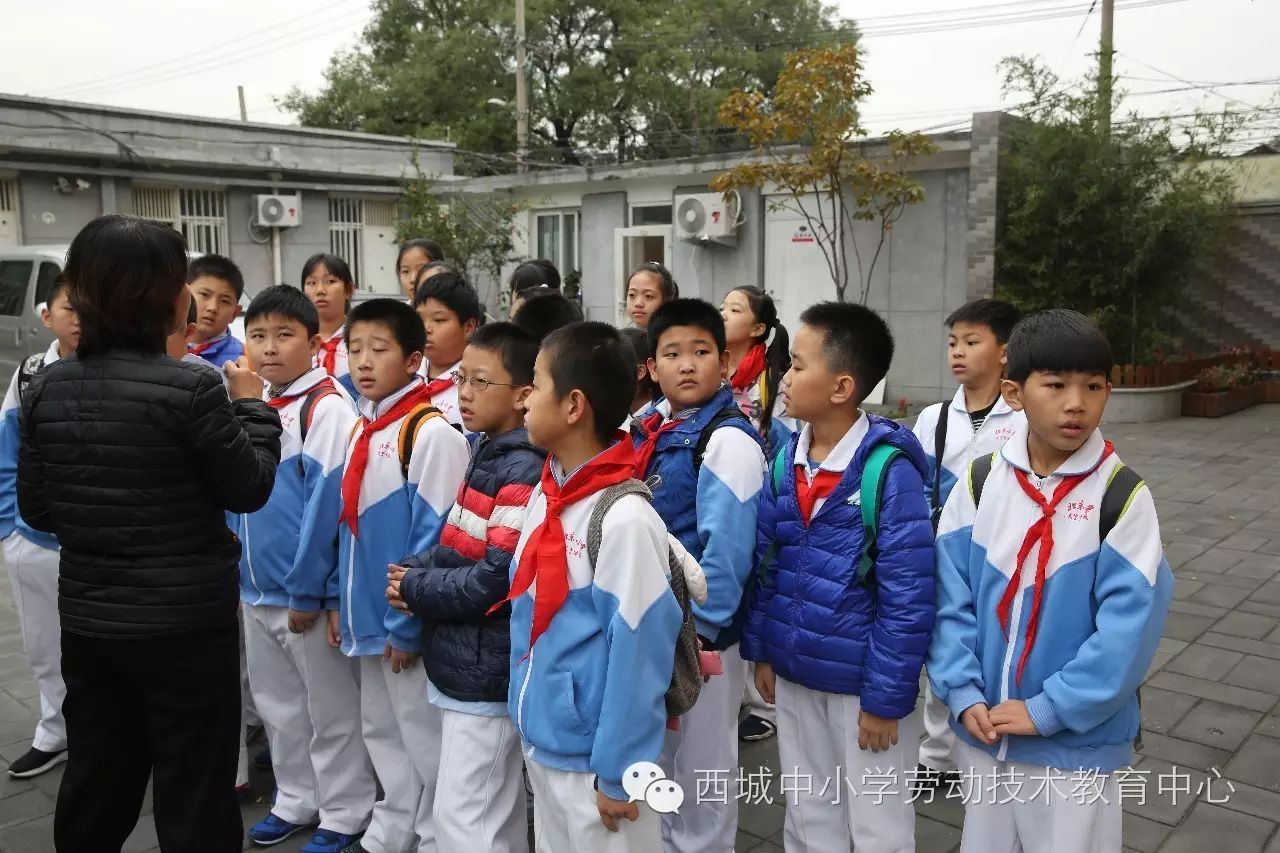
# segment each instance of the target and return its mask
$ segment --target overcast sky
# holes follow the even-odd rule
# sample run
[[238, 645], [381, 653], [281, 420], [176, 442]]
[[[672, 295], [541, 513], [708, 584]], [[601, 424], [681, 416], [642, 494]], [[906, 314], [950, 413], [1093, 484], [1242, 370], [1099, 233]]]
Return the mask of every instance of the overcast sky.
[[[271, 100], [296, 84], [315, 91], [331, 55], [355, 43], [370, 14], [365, 0], [221, 0], [216, 4], [147, 0], [119, 3], [90, 0], [15, 3], [4, 15], [9, 38], [0, 54], [0, 91], [167, 111], [233, 118], [238, 116], [236, 85], [245, 85], [251, 121], [290, 122]], [[876, 92], [866, 111], [871, 128], [942, 129], [960, 126], [968, 114], [1002, 104], [996, 64], [1009, 53], [1038, 54], [1059, 73], [1077, 76], [1094, 60], [1099, 31], [1099, 15], [1085, 16], [1091, 0], [839, 0], [836, 6], [866, 29], [867, 72]], [[1130, 102], [1145, 112], [1185, 112], [1200, 105], [1222, 108], [1274, 107], [1280, 72], [1280, 0], [1119, 0], [1116, 29], [1117, 67], [1129, 89], [1138, 93], [1185, 87], [1171, 77], [1200, 84], [1268, 80], [1273, 84], [1218, 88], [1219, 96], [1200, 90], [1147, 95]], [[988, 20], [1001, 15], [998, 26], [936, 31], [947, 23]], [[1012, 22], [1003, 16], [1062, 15], [1044, 20]]]

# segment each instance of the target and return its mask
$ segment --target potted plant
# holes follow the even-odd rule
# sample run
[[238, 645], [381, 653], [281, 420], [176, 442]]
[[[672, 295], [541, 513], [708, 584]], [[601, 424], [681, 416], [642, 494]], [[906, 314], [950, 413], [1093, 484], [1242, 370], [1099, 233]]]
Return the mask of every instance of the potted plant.
[[1223, 363], [1206, 368], [1198, 373], [1196, 386], [1186, 392], [1183, 398], [1183, 415], [1197, 417], [1220, 417], [1242, 410], [1263, 401], [1263, 385], [1256, 381], [1256, 374], [1251, 362], [1242, 360]]

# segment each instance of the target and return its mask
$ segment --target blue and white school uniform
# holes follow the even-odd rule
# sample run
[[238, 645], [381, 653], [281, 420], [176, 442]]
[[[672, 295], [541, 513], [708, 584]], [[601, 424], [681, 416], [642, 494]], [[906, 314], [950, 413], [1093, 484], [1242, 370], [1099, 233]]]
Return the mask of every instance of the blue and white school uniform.
[[[963, 385], [958, 390], [949, 404], [938, 403], [928, 407], [918, 416], [913, 430], [925, 451], [928, 463], [925, 481], [926, 496], [932, 501], [933, 481], [939, 470], [935, 454], [935, 437], [939, 419], [945, 415], [948, 419], [939, 486], [939, 502], [944, 505], [957, 481], [965, 477], [971, 461], [999, 449], [1027, 421], [1023, 412], [1012, 410], [1000, 395], [991, 410], [976, 428], [967, 407]], [[920, 746], [919, 763], [930, 769], [944, 772], [956, 769], [954, 754], [955, 738], [950, 725], [950, 713], [946, 706], [934, 697], [926, 678], [924, 684], [925, 696], [923, 717], [925, 734]]]
[[431, 369], [431, 365], [424, 359], [420, 368], [419, 373], [425, 382], [429, 383], [433, 381], [448, 380], [446, 387], [431, 396], [430, 404], [440, 410], [448, 421], [460, 429], [464, 429], [461, 419], [458, 397], [458, 388], [451, 378], [453, 373], [461, 368], [460, 361], [437, 375], [437, 380], [428, 379], [428, 373]]
[[[36, 749], [46, 752], [57, 752], [67, 748], [66, 730], [61, 708], [66, 691], [61, 672], [60, 625], [57, 606], [59, 562], [59, 544], [55, 536], [29, 528], [18, 511], [16, 499], [17, 465], [20, 436], [19, 368], [15, 372], [0, 409], [0, 535], [3, 539], [4, 560], [10, 575], [25, 653], [40, 694], [41, 710], [32, 745]], [[58, 344], [55, 340], [43, 358], [42, 366], [59, 361]]]
[[[603, 828], [596, 805], [596, 787], [613, 799], [630, 800], [621, 784], [625, 770], [636, 762], [656, 762], [662, 749], [666, 720], [665, 702], [681, 615], [667, 577], [668, 540], [666, 526], [645, 499], [631, 494], [618, 500], [604, 517], [596, 566], [591, 565], [586, 544], [590, 517], [600, 492], [564, 507], [559, 518], [564, 529], [569, 592], [566, 600], [531, 650], [529, 644], [536, 584], [512, 602], [509, 710], [519, 732], [536, 803], [535, 818], [539, 849], [568, 853], [651, 853], [659, 848], [658, 815], [641, 802], [637, 822], [621, 821], [618, 833]], [[534, 493], [511, 565], [513, 578], [529, 536], [545, 519], [547, 500], [540, 487]], [[694, 791], [686, 791], [685, 809], [694, 808]], [[563, 483], [564, 474], [553, 460], [553, 471]]]
[[[937, 537], [938, 617], [928, 656], [928, 672], [935, 694], [951, 708], [959, 765], [985, 777], [1044, 779], [1047, 773], [1058, 773], [1056, 785], [1031, 783], [1043, 789], [1038, 797], [971, 798], [967, 804], [961, 850], [967, 853], [1053, 850], [1057, 853], [1101, 853], [1120, 849], [1122, 809], [1113, 772], [1130, 764], [1141, 716], [1136, 693], [1155, 654], [1172, 595], [1173, 577], [1164, 555], [1154, 502], [1148, 489], [1140, 487], [1104, 541], [1099, 541], [1102, 497], [1120, 461], [1115, 454], [1104, 456], [1104, 439], [1098, 430], [1051, 475], [1042, 479], [1031, 472], [1024, 426], [998, 451], [977, 508], [968, 485], [957, 487], [942, 514]], [[1028, 531], [1044, 514], [1018, 484], [1015, 471], [1020, 469], [1047, 500], [1067, 475], [1088, 475], [1065, 498], [1051, 518], [1053, 545], [1041, 590], [1037, 632], [1019, 679], [1035, 592], [1040, 539], [1027, 557], [1012, 604], [1007, 637], [996, 610], [1017, 568], [1017, 554]], [[994, 745], [978, 745], [965, 731], [958, 718], [976, 703], [994, 706], [1006, 700], [1023, 700], [1038, 736], [1004, 736]], [[1072, 797], [1075, 771], [1097, 772], [1100, 797]]]
[[[336, 331], [324, 344], [314, 360], [314, 367], [324, 367], [345, 392], [350, 399], [354, 400], [360, 396], [350, 373], [348, 344], [345, 339], [345, 326]], [[326, 366], [327, 347], [334, 346], [333, 370], [329, 372]]]
[[216, 369], [221, 370], [225, 363], [237, 360], [244, 352], [244, 346], [242, 342], [231, 334], [227, 329], [202, 344], [187, 344], [191, 353], [200, 356], [211, 363]]
[[[435, 545], [465, 473], [469, 457], [466, 439], [442, 417], [422, 421], [411, 453], [407, 481], [401, 470], [398, 443], [402, 421], [396, 421], [373, 436], [359, 497], [358, 538], [345, 523], [339, 526], [339, 587], [342, 652], [359, 660], [361, 721], [365, 743], [385, 796], [374, 807], [372, 820], [362, 843], [368, 850], [389, 853], [436, 849], [432, 812], [441, 745], [440, 711], [427, 700], [427, 677], [421, 661], [396, 674], [382, 657], [385, 645], [417, 655], [421, 646], [422, 622], [390, 608], [385, 595], [388, 565]], [[371, 422], [420, 384], [417, 378], [381, 402], [359, 399], [359, 412]]]
[[[293, 824], [309, 824], [318, 820], [321, 827], [349, 836], [359, 833], [367, 824], [376, 794], [372, 768], [359, 731], [359, 690], [351, 661], [327, 644], [325, 611], [338, 608], [337, 553], [333, 524], [340, 508], [342, 467], [355, 416], [347, 399], [338, 392], [315, 399], [304, 444], [301, 417], [306, 396], [320, 384], [332, 382], [323, 368], [314, 368], [284, 389], [281, 396], [295, 397], [278, 409], [282, 427], [281, 458], [271, 496], [262, 510], [238, 516], [242, 551], [240, 577], [249, 678], [255, 707], [264, 724], [270, 745], [277, 791], [271, 812]], [[288, 631], [288, 610], [318, 613], [320, 619], [302, 635]]]

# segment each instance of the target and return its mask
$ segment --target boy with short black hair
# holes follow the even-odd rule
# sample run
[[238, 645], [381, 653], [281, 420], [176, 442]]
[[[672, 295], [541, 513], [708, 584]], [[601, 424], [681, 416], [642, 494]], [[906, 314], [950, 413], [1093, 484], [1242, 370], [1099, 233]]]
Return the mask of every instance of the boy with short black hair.
[[[950, 372], [961, 383], [950, 403], [938, 403], [925, 408], [917, 418], [913, 430], [925, 451], [928, 465], [924, 482], [935, 528], [949, 494], [972, 460], [991, 453], [1009, 439], [1025, 422], [1025, 416], [1008, 405], [1001, 394], [1009, 336], [1022, 314], [1014, 305], [997, 299], [978, 299], [963, 305], [947, 318], [948, 335], [947, 356]], [[956, 770], [948, 708], [931, 695], [925, 680], [924, 737], [920, 747], [917, 785], [937, 785]]]
[[[783, 381], [786, 414], [806, 424], [776, 458], [761, 506], [758, 537], [762, 573], [752, 593], [742, 655], [756, 662], [756, 684], [764, 699], [776, 703], [780, 763], [803, 778], [829, 779], [849, 788], [838, 798], [815, 785], [788, 798], [784, 834], [787, 851], [846, 849], [892, 852], [914, 850], [915, 815], [903, 783], [903, 769], [914, 765], [917, 742], [911, 716], [916, 704], [919, 676], [935, 619], [932, 531], [922, 485], [926, 457], [909, 428], [860, 410], [861, 401], [887, 374], [893, 355], [893, 338], [883, 319], [862, 305], [826, 302], [805, 309], [791, 351], [792, 365]], [[868, 773], [893, 777], [868, 797]]]
[[500, 605], [509, 587], [509, 564], [522, 529], [525, 508], [542, 473], [547, 452], [531, 445], [524, 424], [525, 402], [531, 391], [538, 341], [519, 327], [506, 322], [485, 325], [473, 332], [455, 377], [464, 426], [480, 436], [438, 545], [404, 561], [391, 574], [388, 597], [393, 607], [416, 615], [433, 626], [422, 651], [428, 674], [428, 698], [441, 712], [444, 744], [437, 783], [434, 816], [439, 850], [477, 849], [508, 853], [527, 850], [527, 822], [518, 735], [507, 710], [510, 669], [510, 609]]
[[[663, 304], [651, 317], [647, 328], [652, 354], [648, 364], [664, 398], [635, 415], [631, 426], [637, 453], [637, 478], [653, 481], [654, 506], [673, 535], [701, 566], [707, 581], [707, 602], [692, 606], [702, 649], [719, 653], [722, 672], [704, 684], [693, 709], [680, 718], [679, 729], [668, 734], [661, 763], [668, 776], [688, 791], [696, 791], [700, 771], [738, 767], [737, 725], [745, 672], [739, 653], [743, 589], [754, 562], [754, 542], [742, 532], [755, 529], [765, 464], [761, 440], [723, 380], [728, 358], [723, 317], [713, 305], [699, 299], [674, 299]], [[663, 818], [663, 840], [667, 851], [731, 851], [736, 833], [738, 803], [728, 796], [722, 802], [711, 798]]]
[[683, 616], [667, 577], [669, 547], [666, 528], [644, 497], [633, 493], [620, 497], [603, 514], [598, 543], [590, 542], [593, 511], [605, 490], [631, 479], [636, 462], [630, 441], [617, 438], [617, 426], [625, 416], [635, 388], [633, 366], [616, 329], [601, 322], [584, 322], [567, 326], [549, 335], [537, 357], [525, 421], [532, 441], [551, 453], [532, 497], [511, 565], [511, 667], [508, 708], [521, 737], [536, 804], [535, 821], [539, 849], [569, 853], [649, 853], [658, 847], [659, 831], [653, 811], [630, 800], [623, 786], [623, 773], [636, 762], [654, 762], [660, 754], [666, 718], [665, 694], [671, 684], [676, 638]]
[[484, 321], [484, 311], [477, 292], [459, 273], [446, 271], [421, 280], [415, 292], [414, 307], [426, 332], [425, 356], [420, 372], [427, 382], [429, 402], [443, 413], [450, 423], [461, 426], [457, 390], [452, 375], [458, 368], [470, 334]]
[[206, 359], [220, 370], [228, 361], [235, 361], [244, 351], [243, 344], [229, 333], [229, 326], [241, 312], [239, 301], [244, 291], [244, 279], [239, 267], [227, 257], [215, 254], [207, 254], [190, 261], [187, 279], [197, 311], [196, 328], [189, 346], [190, 352]]
[[7, 772], [13, 778], [29, 778], [41, 774], [66, 760], [67, 737], [61, 708], [66, 691], [62, 676], [60, 655], [61, 639], [58, 606], [59, 542], [53, 535], [35, 530], [25, 523], [17, 509], [17, 462], [20, 443], [19, 426], [22, 397], [30, 380], [44, 367], [75, 353], [80, 337], [79, 321], [69, 301], [69, 281], [60, 274], [51, 286], [41, 310], [41, 321], [56, 337], [46, 352], [25, 357], [15, 372], [0, 408], [0, 535], [3, 539], [4, 561], [10, 575], [25, 655], [40, 694], [40, 711], [31, 748], [11, 763]]
[[[934, 693], [950, 707], [957, 736], [957, 764], [986, 791], [984, 779], [1020, 774], [1047, 781], [1041, 796], [1030, 798], [968, 796], [961, 849], [968, 853], [1038, 848], [1051, 827], [1055, 852], [1100, 853], [1121, 847], [1121, 802], [1113, 772], [1130, 764], [1141, 715], [1136, 693], [1155, 654], [1172, 593], [1173, 578], [1164, 556], [1154, 501], [1139, 476], [1123, 465], [1098, 429], [1110, 391], [1111, 349], [1099, 329], [1078, 312], [1058, 309], [1031, 314], [1016, 327], [1009, 342], [1009, 366], [1002, 392], [1010, 406], [1026, 414], [1026, 423], [998, 452], [975, 460], [945, 506], [938, 532], [939, 619], [929, 651], [928, 670]], [[1082, 771], [1092, 778], [1084, 797], [1072, 783]]]
[[409, 305], [385, 297], [358, 304], [348, 317], [347, 332], [350, 371], [359, 394], [360, 421], [349, 443], [341, 485], [338, 573], [340, 613], [329, 613], [330, 642], [340, 642], [343, 653], [359, 659], [360, 707], [365, 744], [384, 792], [363, 840], [348, 849], [379, 853], [436, 847], [432, 812], [441, 744], [440, 711], [427, 701], [427, 676], [418, 659], [422, 644], [423, 622], [390, 608], [386, 595], [389, 568], [407, 554], [422, 552], [438, 541], [447, 511], [462, 482], [468, 459], [467, 441], [429, 402], [429, 390], [419, 375], [425, 338], [423, 323]]
[[579, 304], [559, 291], [546, 288], [538, 288], [528, 291], [512, 308], [511, 322], [527, 331], [540, 341], [553, 331], [571, 323], [583, 321], [582, 309]]
[[283, 427], [280, 464], [270, 499], [260, 511], [236, 517], [241, 548], [240, 587], [249, 678], [255, 706], [266, 728], [277, 790], [270, 813], [247, 833], [251, 843], [270, 846], [319, 823], [305, 853], [337, 853], [350, 845], [367, 823], [376, 793], [372, 770], [357, 728], [359, 691], [350, 663], [327, 642], [328, 616], [338, 608], [336, 541], [329, 523], [339, 513], [342, 466], [356, 414], [323, 367], [312, 367], [320, 345], [319, 318], [312, 302], [297, 288], [277, 284], [255, 297], [244, 317], [249, 361], [268, 384], [263, 397], [278, 412]]

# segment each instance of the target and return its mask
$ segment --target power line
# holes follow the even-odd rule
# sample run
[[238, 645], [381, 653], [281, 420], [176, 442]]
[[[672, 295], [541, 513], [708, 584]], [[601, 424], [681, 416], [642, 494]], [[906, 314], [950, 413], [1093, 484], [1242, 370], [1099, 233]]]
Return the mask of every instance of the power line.
[[1208, 92], [1229, 102], [1234, 103], [1257, 110], [1257, 106], [1223, 94], [1217, 91], [1215, 87], [1199, 85], [1139, 60], [1128, 54], [1117, 51], [1117, 54], [1147, 69], [1188, 86]]

